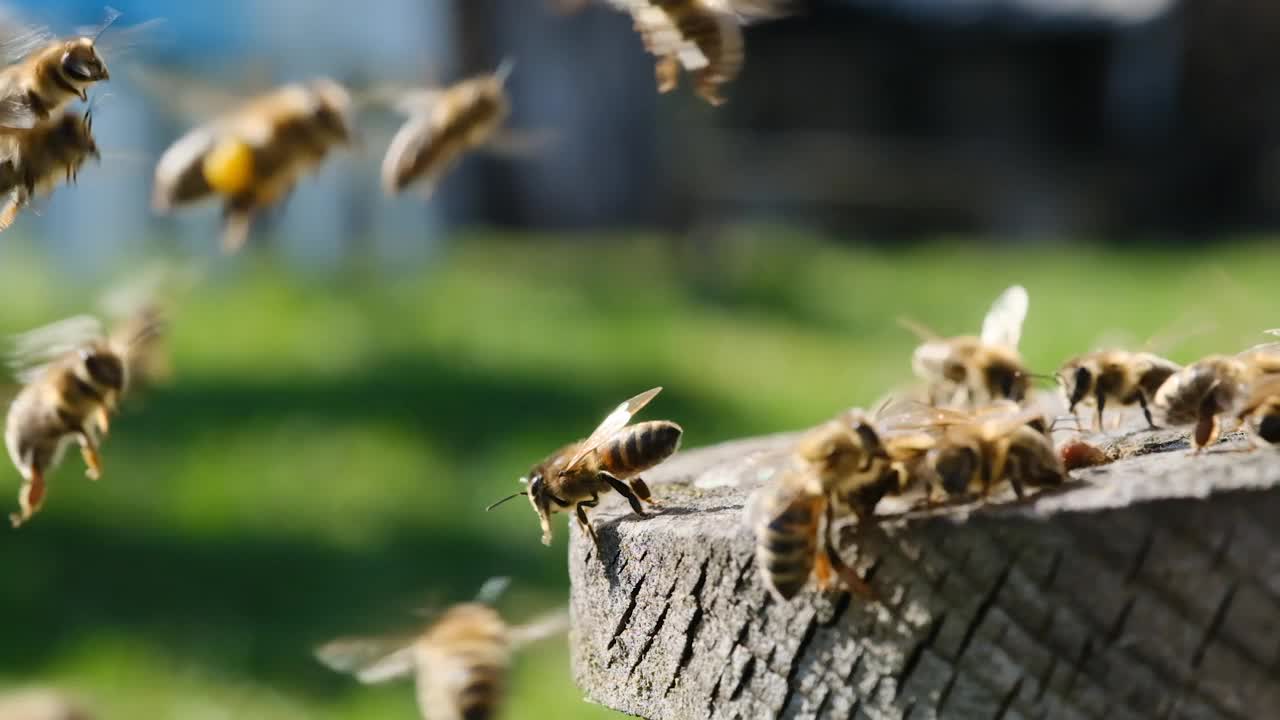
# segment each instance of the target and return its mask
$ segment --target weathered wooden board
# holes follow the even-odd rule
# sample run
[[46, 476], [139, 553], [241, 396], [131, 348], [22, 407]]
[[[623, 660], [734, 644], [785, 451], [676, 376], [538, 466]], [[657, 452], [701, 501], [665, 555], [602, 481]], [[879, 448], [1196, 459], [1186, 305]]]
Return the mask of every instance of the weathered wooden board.
[[601, 558], [575, 529], [570, 548], [573, 662], [577, 680], [590, 700], [644, 718], [1247, 718], [1280, 717], [1280, 452], [1269, 448], [1249, 453], [1229, 443], [1199, 457], [1190, 456], [1179, 434], [1166, 432], [1132, 434], [1111, 443], [1118, 462], [1079, 473], [1070, 488], [1029, 499], [888, 520], [852, 547], [845, 532], [843, 555], [866, 572], [882, 601], [870, 603], [848, 593], [809, 591], [786, 605], [765, 591], [753, 563], [753, 541], [741, 518], [748, 494], [775, 471], [792, 436], [765, 437], [683, 453], [646, 477], [664, 506], [647, 518], [636, 517], [613, 495], [592, 513], [601, 538]]

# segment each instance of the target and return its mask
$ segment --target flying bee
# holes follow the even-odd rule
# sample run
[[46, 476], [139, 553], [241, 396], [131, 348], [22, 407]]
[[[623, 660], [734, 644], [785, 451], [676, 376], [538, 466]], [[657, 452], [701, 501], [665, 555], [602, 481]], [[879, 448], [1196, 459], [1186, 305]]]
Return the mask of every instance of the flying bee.
[[1240, 422], [1250, 433], [1255, 438], [1274, 445], [1280, 445], [1280, 375], [1272, 375], [1255, 382], [1249, 391], [1237, 415]]
[[395, 195], [414, 183], [423, 182], [428, 195], [442, 177], [468, 152], [496, 141], [510, 112], [510, 104], [504, 85], [514, 65], [509, 61], [503, 63], [496, 72], [467, 79], [443, 90], [408, 93], [396, 103], [409, 117], [392, 139], [382, 165], [382, 183], [387, 195]]
[[1197, 453], [1217, 441], [1221, 434], [1220, 414], [1233, 411], [1248, 400], [1249, 388], [1266, 377], [1280, 374], [1280, 342], [1255, 347], [1235, 355], [1212, 355], [1183, 368], [1165, 381], [1156, 393], [1152, 406], [1159, 423], [1171, 427], [1193, 425], [1192, 446]]
[[108, 16], [103, 24], [83, 35], [70, 38], [56, 38], [46, 29], [26, 26], [7, 17], [0, 25], [0, 40], [6, 65], [0, 72], [0, 128], [0, 132], [30, 130], [58, 117], [73, 100], [87, 100], [88, 89], [96, 83], [109, 80], [110, 74], [98, 50], [98, 39], [121, 16], [118, 11], [108, 9]]
[[788, 12], [789, 0], [610, 0], [611, 4], [630, 15], [647, 51], [657, 58], [655, 73], [659, 92], [666, 93], [677, 87], [681, 71], [691, 73], [697, 94], [712, 105], [721, 105], [725, 101], [721, 88], [736, 78], [745, 62], [742, 24], [780, 16]]
[[102, 469], [99, 454], [100, 441], [109, 431], [111, 418], [128, 386], [128, 359], [132, 349], [157, 330], [153, 328], [129, 328], [129, 334], [105, 334], [96, 318], [81, 315], [19, 336], [14, 364], [23, 367], [16, 376], [23, 386], [11, 404], [6, 418], [5, 439], [10, 458], [25, 480], [19, 494], [20, 513], [9, 516], [15, 528], [26, 522], [39, 510], [45, 497], [45, 477], [59, 462], [68, 443], [74, 440], [79, 444], [87, 467], [86, 476], [93, 480], [100, 478]]
[[840, 557], [830, 537], [839, 504], [855, 510], [874, 505], [885, 490], [881, 487], [887, 475], [889, 459], [872, 424], [855, 411], [828, 422], [806, 433], [791, 451], [795, 466], [781, 473], [777, 480], [755, 491], [748, 505], [746, 520], [756, 539], [756, 563], [764, 583], [776, 596], [788, 601], [797, 595], [813, 575], [822, 590], [829, 586], [834, 572], [850, 589], [866, 597], [873, 597], [873, 591]]
[[153, 207], [161, 213], [211, 197], [222, 198], [224, 210], [223, 248], [230, 253], [240, 248], [247, 239], [254, 214], [285, 199], [301, 178], [317, 169], [334, 149], [351, 144], [352, 136], [349, 120], [352, 99], [344, 87], [323, 77], [305, 84], [290, 84], [253, 99], [228, 114], [195, 129], [174, 143], [162, 156], [156, 168]]
[[632, 417], [650, 402], [663, 388], [657, 387], [623, 402], [585, 439], [564, 446], [533, 467], [521, 482], [527, 484], [527, 489], [509, 496], [489, 506], [489, 510], [508, 500], [521, 495], [527, 496], [540, 521], [543, 545], [549, 545], [552, 539], [551, 514], [573, 509], [580, 528], [597, 544], [596, 531], [587, 518], [586, 509], [596, 507], [601, 494], [614, 490], [622, 495], [636, 514], [645, 515], [641, 500], [650, 501], [650, 490], [639, 475], [664, 461], [678, 449], [683, 431], [679, 424], [664, 420], [628, 425]]
[[484, 720], [495, 717], [502, 702], [513, 654], [529, 644], [565, 632], [568, 627], [568, 614], [564, 611], [553, 612], [522, 626], [509, 626], [491, 605], [506, 584], [505, 579], [495, 579], [485, 584], [476, 600], [452, 606], [426, 628], [411, 634], [372, 638], [350, 638], [336, 640], [316, 649], [316, 659], [335, 671], [352, 674], [363, 684], [377, 684], [416, 675], [416, 700], [423, 720]]
[[913, 353], [912, 366], [916, 376], [928, 383], [931, 402], [949, 404], [960, 400], [971, 407], [1001, 398], [1021, 402], [1026, 396], [1030, 376], [1017, 349], [1029, 304], [1028, 294], [1023, 287], [1014, 285], [997, 298], [984, 319], [981, 335], [941, 338], [931, 331], [907, 321], [902, 321], [925, 341]]
[[6, 198], [0, 212], [0, 231], [7, 229], [36, 195], [51, 193], [61, 182], [74, 183], [83, 164], [90, 158], [97, 160], [101, 158], [92, 130], [92, 114], [66, 111], [55, 121], [18, 134], [0, 134], [0, 191]]
[[1076, 406], [1083, 401], [1092, 400], [1096, 406], [1096, 429], [1102, 430], [1104, 408], [1109, 399], [1121, 405], [1139, 404], [1151, 429], [1156, 428], [1149, 406], [1161, 385], [1170, 377], [1181, 369], [1180, 365], [1151, 353], [1120, 350], [1105, 350], [1085, 354], [1068, 361], [1057, 373], [1069, 405], [1069, 412], [1074, 414]]

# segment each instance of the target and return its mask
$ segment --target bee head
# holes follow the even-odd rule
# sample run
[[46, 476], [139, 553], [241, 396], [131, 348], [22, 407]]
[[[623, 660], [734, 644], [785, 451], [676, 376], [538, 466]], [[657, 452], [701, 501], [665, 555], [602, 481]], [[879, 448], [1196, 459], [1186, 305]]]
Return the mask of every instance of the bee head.
[[1068, 412], [1074, 412], [1076, 407], [1089, 393], [1092, 388], [1094, 380], [1094, 372], [1083, 364], [1072, 369], [1067, 367], [1056, 376], [1061, 384], [1068, 401]]
[[527, 495], [533, 508], [538, 516], [542, 531], [542, 541], [544, 545], [550, 545], [552, 534], [550, 516], [554, 511], [552, 503], [562, 506], [568, 506], [566, 502], [556, 497], [549, 489], [542, 472], [536, 471], [529, 476]]
[[[109, 80], [109, 72], [106, 65], [99, 55], [91, 38], [83, 37], [68, 42], [60, 62], [61, 71], [74, 83], [85, 85], [100, 81]], [[85, 99], [82, 92], [81, 100]]]
[[941, 482], [943, 488], [948, 494], [957, 495], [967, 492], [970, 482], [980, 467], [980, 459], [976, 450], [971, 447], [959, 445], [941, 447], [931, 453], [931, 465]]
[[127, 373], [124, 362], [118, 354], [102, 348], [84, 348], [80, 352], [83, 379], [100, 390], [109, 405], [113, 405], [120, 395], [124, 392], [127, 382]]

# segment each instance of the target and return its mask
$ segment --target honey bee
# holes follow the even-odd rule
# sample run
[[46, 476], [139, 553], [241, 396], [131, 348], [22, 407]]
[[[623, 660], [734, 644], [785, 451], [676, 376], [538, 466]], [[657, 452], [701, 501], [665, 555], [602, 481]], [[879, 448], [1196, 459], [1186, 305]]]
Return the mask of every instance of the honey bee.
[[1193, 425], [1192, 446], [1196, 453], [1217, 441], [1222, 431], [1218, 415], [1232, 410], [1247, 402], [1250, 387], [1267, 377], [1280, 374], [1280, 342], [1255, 347], [1235, 355], [1212, 355], [1183, 368], [1165, 381], [1156, 393], [1152, 406], [1160, 424], [1172, 427]]
[[56, 38], [45, 29], [25, 26], [10, 19], [0, 29], [8, 65], [0, 70], [0, 127], [7, 131], [30, 130], [58, 117], [74, 99], [87, 100], [88, 89], [96, 83], [109, 80], [110, 75], [105, 63], [99, 54], [97, 44], [100, 37], [120, 16], [119, 12], [109, 9], [106, 21], [95, 30], [85, 35], [69, 38]]
[[792, 452], [796, 466], [782, 473], [777, 480], [755, 491], [748, 505], [746, 519], [756, 539], [756, 563], [765, 586], [784, 601], [794, 598], [814, 576], [820, 589], [827, 589], [834, 574], [850, 589], [866, 597], [873, 597], [873, 591], [839, 556], [830, 538], [838, 506], [859, 512], [876, 504], [885, 491], [889, 458], [872, 424], [855, 411], [828, 422], [803, 435]]
[[10, 458], [25, 480], [19, 494], [20, 513], [9, 516], [14, 528], [26, 523], [40, 508], [45, 496], [45, 477], [58, 463], [69, 441], [78, 441], [87, 468], [86, 477], [97, 481], [102, 470], [99, 454], [101, 440], [109, 431], [111, 418], [128, 386], [128, 358], [134, 346], [145, 341], [156, 328], [130, 328], [128, 335], [105, 334], [96, 318], [81, 315], [19, 336], [14, 364], [24, 367], [16, 376], [23, 386], [11, 404], [6, 418], [5, 439]]
[[0, 696], [0, 720], [89, 720], [93, 717], [79, 701], [60, 692], [48, 689], [33, 688], [8, 692]]
[[323, 77], [305, 84], [290, 84], [246, 102], [238, 109], [192, 131], [173, 144], [161, 158], [156, 168], [153, 207], [161, 213], [214, 196], [224, 200], [223, 250], [236, 252], [246, 241], [254, 214], [287, 198], [300, 179], [320, 166], [333, 149], [351, 144], [352, 135], [348, 118], [352, 99], [344, 87]]
[[1084, 354], [1069, 361], [1056, 373], [1069, 403], [1069, 412], [1074, 413], [1076, 406], [1083, 401], [1092, 400], [1096, 406], [1096, 429], [1102, 430], [1104, 408], [1109, 399], [1126, 406], [1138, 403], [1151, 429], [1156, 428], [1149, 406], [1161, 385], [1170, 377], [1181, 369], [1180, 365], [1151, 353], [1120, 350], [1106, 350]]
[[1012, 286], [997, 299], [985, 317], [980, 336], [941, 338], [930, 331], [907, 321], [902, 322], [926, 341], [914, 351], [912, 363], [914, 373], [929, 384], [931, 403], [946, 404], [957, 402], [971, 406], [1005, 398], [1020, 403], [1026, 396], [1030, 376], [1017, 349], [1029, 303], [1028, 294], [1022, 286]]
[[789, 0], [610, 0], [612, 5], [630, 14], [648, 52], [657, 58], [655, 73], [659, 92], [666, 93], [676, 88], [682, 70], [693, 75], [696, 93], [709, 103], [718, 106], [725, 101], [720, 89], [736, 78], [744, 62], [744, 45], [741, 24], [784, 15], [789, 9]]
[[533, 467], [520, 481], [528, 487], [489, 506], [489, 510], [517, 496], [526, 495], [540, 521], [543, 545], [549, 545], [552, 539], [551, 514], [572, 509], [583, 532], [598, 544], [595, 530], [587, 518], [586, 509], [597, 506], [601, 494], [614, 490], [622, 495], [636, 514], [646, 515], [640, 501], [650, 501], [650, 491], [639, 474], [661, 463], [678, 449], [683, 431], [679, 424], [664, 420], [628, 425], [632, 417], [650, 402], [663, 388], [657, 387], [623, 402], [585, 439], [564, 446]]
[[928, 452], [926, 459], [931, 478], [937, 483], [931, 494], [935, 500], [940, 497], [987, 497], [999, 483], [1008, 482], [1019, 499], [1025, 497], [1027, 487], [1045, 487], [1061, 484], [1067, 476], [1050, 437], [1050, 427], [1038, 410], [1021, 410], [1013, 402], [1005, 402], [969, 413], [952, 410], [934, 409], [934, 417], [930, 424], [936, 436], [936, 443]]
[[507, 677], [513, 654], [531, 643], [565, 632], [568, 626], [568, 612], [558, 611], [521, 626], [509, 626], [491, 604], [506, 583], [504, 578], [487, 582], [476, 601], [454, 605], [423, 630], [407, 635], [373, 638], [350, 638], [336, 640], [316, 649], [316, 659], [335, 671], [352, 674], [363, 684], [379, 684], [415, 674], [417, 703], [423, 720], [483, 720], [496, 716], [504, 696]]
[[423, 182], [428, 196], [439, 181], [467, 152], [494, 142], [510, 112], [510, 103], [505, 90], [505, 82], [513, 67], [512, 62], [504, 62], [496, 72], [468, 79], [438, 92], [429, 91], [407, 94], [396, 105], [410, 116], [393, 137], [383, 161], [381, 174], [384, 190], [389, 195], [397, 194], [416, 182]]
[[102, 312], [110, 322], [110, 332], [113, 337], [132, 338], [130, 350], [126, 357], [127, 373], [131, 388], [138, 389], [166, 382], [172, 378], [173, 370], [168, 343], [170, 318], [177, 303], [177, 295], [190, 286], [199, 273], [193, 269], [181, 270], [163, 263], [155, 263], [131, 276], [127, 281], [113, 287], [101, 299]]
[[15, 222], [19, 214], [37, 194], [50, 194], [61, 182], [74, 183], [83, 164], [90, 158], [97, 160], [100, 156], [92, 130], [92, 112], [82, 114], [66, 111], [57, 120], [19, 134], [0, 134], [0, 191], [6, 198], [0, 212], [0, 231], [7, 229]]
[[1253, 384], [1237, 415], [1239, 421], [1250, 433], [1255, 438], [1274, 445], [1280, 445], [1280, 375], [1271, 375], [1263, 378]]

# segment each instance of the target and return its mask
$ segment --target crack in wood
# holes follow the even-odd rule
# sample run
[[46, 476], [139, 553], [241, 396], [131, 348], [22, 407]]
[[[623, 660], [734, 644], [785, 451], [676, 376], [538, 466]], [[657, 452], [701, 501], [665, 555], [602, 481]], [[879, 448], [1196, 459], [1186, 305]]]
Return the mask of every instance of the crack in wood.
[[706, 581], [707, 571], [712, 557], [708, 556], [701, 565], [697, 579], [690, 593], [694, 603], [694, 610], [688, 626], [685, 632], [685, 641], [675, 670], [672, 675], [670, 683], [663, 694], [668, 696], [672, 689], [676, 686], [681, 674], [692, 658], [694, 650], [694, 645], [703, 622], [704, 612], [701, 600], [701, 595]]
[[622, 633], [628, 626], [637, 605], [639, 596], [646, 578], [646, 575], [641, 575], [631, 589], [628, 603], [617, 623], [605, 650], [612, 650], [619, 639]]
[[796, 693], [796, 680], [803, 660], [811, 643], [814, 639], [819, 626], [815, 615], [809, 619], [804, 633], [796, 650], [791, 659], [786, 677], [787, 687], [780, 709], [779, 714], [785, 714]]
[[1024, 682], [1025, 677], [1019, 677], [1012, 687], [1003, 697], [992, 720], [1002, 720], [1008, 713]]
[[1203, 660], [1208, 648], [1219, 631], [1237, 591], [1237, 584], [1233, 582], [1227, 588], [1217, 606], [1204, 634], [1198, 643], [1192, 655], [1190, 664], [1193, 669], [1198, 668]]

